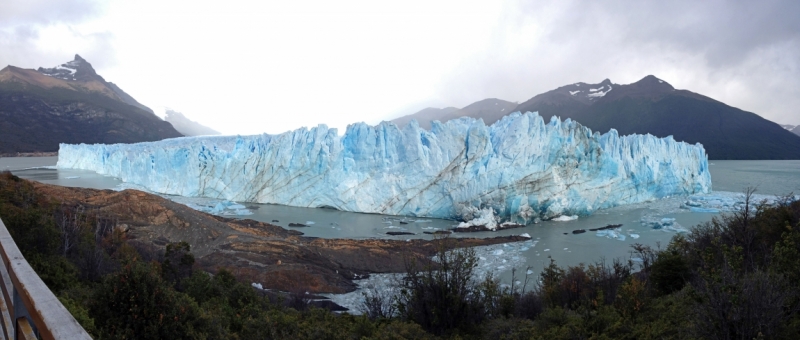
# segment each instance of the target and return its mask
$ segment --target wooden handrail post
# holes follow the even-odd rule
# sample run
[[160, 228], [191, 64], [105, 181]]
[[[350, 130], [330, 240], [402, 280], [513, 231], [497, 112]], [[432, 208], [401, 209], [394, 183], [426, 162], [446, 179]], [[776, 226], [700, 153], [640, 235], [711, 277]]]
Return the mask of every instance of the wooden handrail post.
[[[13, 290], [13, 303], [12, 301], [13, 309], [13, 313], [12, 318], [16, 320], [15, 327], [19, 327], [20, 320], [24, 320], [28, 323], [27, 327], [31, 329], [34, 334], [38, 334], [36, 327], [33, 325], [33, 321], [25, 306], [19, 293], [15, 287]], [[20, 334], [19, 330], [18, 328], [16, 333], [18, 340]]]
[[17, 340], [32, 340], [37, 339], [35, 331], [32, 328], [27, 318], [25, 317], [21, 317], [17, 319], [15, 329], [16, 327], [15, 338]]
[[8, 339], [13, 339], [15, 335], [15, 324], [13, 314], [14, 313], [12, 304], [13, 300], [13, 286], [4, 262], [0, 259], [0, 319], [2, 322], [3, 338]]
[[[91, 337], [81, 326], [48, 288], [24, 258], [1, 219], [0, 221], [0, 256], [5, 270], [0, 277], [3, 282], [0, 285], [8, 312], [14, 314], [9, 316], [9, 320], [15, 320], [13, 325], [4, 328], [3, 336], [8, 337], [9, 334], [29, 336], [36, 330], [41, 339], [91, 339]], [[12, 293], [8, 291], [8, 285], [13, 285]], [[9, 309], [8, 303], [14, 304]], [[11, 326], [15, 330], [9, 330]]]

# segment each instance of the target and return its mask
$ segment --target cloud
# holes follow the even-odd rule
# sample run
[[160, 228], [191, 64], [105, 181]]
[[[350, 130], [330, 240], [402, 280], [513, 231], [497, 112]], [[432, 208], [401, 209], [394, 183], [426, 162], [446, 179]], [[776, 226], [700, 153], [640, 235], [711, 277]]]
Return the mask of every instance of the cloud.
[[80, 25], [102, 16], [106, 5], [100, 1], [80, 0], [57, 1], [31, 0], [20, 1], [12, 0], [3, 5], [0, 15], [0, 65], [12, 65], [28, 68], [35, 68], [41, 66], [53, 66], [70, 60], [76, 52], [84, 57], [92, 56], [95, 64], [113, 64], [114, 56], [112, 45], [113, 35], [109, 32], [87, 30]]
[[101, 14], [104, 7], [104, 3], [96, 0], [61, 0], [57, 1], [43, 0], [6, 0], [3, 5], [3, 9], [0, 13], [0, 26], [6, 27], [10, 26], [31, 25], [48, 25], [56, 23], [77, 23]]
[[525, 1], [508, 0], [435, 2], [411, 0], [400, 3], [365, 1], [311, 2], [194, 1], [188, 2], [151, 0], [95, 2], [91, 1], [55, 2], [34, 0], [14, 2], [0, 13], [0, 63], [26, 67], [50, 66], [65, 62], [77, 52], [92, 63], [99, 73], [148, 106], [170, 106], [193, 119], [225, 133], [273, 133], [324, 123], [341, 128], [355, 121], [375, 123], [427, 107], [463, 106], [488, 97], [522, 102], [537, 94], [577, 81], [596, 82], [608, 78], [617, 83], [631, 83], [653, 73], [678, 88], [694, 91], [782, 123], [800, 124], [800, 46], [800, 21], [793, 17], [800, 12], [800, 1], [731, 2], [713, 1]]
[[767, 1], [757, 2], [735, 1], [689, 1], [645, 2], [613, 1], [611, 2], [571, 3], [563, 22], [552, 36], [562, 41], [575, 32], [570, 27], [588, 26], [590, 32], [600, 30], [610, 33], [603, 36], [603, 40], [615, 43], [611, 45], [640, 46], [654, 45], [667, 49], [702, 54], [710, 67], [718, 68], [730, 67], [743, 63], [749, 54], [760, 49], [800, 37], [800, 22], [795, 18], [800, 11], [800, 3], [795, 1]]

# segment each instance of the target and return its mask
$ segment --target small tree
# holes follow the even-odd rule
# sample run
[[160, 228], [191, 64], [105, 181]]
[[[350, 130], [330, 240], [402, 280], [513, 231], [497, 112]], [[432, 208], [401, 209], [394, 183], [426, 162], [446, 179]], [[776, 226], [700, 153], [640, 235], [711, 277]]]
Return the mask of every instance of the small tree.
[[440, 241], [440, 246], [434, 258], [434, 262], [421, 268], [416, 261], [406, 261], [406, 275], [401, 284], [401, 288], [396, 305], [398, 313], [403, 319], [415, 322], [431, 333], [440, 334], [457, 330], [468, 331], [480, 324], [486, 314], [482, 302], [482, 294], [479, 287], [473, 279], [474, 270], [478, 264], [474, 249], [466, 248], [447, 250], [445, 239]]
[[161, 267], [164, 280], [173, 284], [176, 290], [181, 291], [185, 291], [181, 282], [192, 275], [192, 268], [195, 262], [195, 257], [190, 253], [191, 247], [187, 242], [183, 241], [184, 242], [171, 243], [166, 246], [165, 257]]
[[364, 299], [360, 307], [361, 312], [369, 318], [373, 320], [378, 319], [387, 319], [393, 317], [397, 314], [397, 306], [395, 305], [394, 296], [388, 296], [380, 292], [376, 289], [362, 293]]

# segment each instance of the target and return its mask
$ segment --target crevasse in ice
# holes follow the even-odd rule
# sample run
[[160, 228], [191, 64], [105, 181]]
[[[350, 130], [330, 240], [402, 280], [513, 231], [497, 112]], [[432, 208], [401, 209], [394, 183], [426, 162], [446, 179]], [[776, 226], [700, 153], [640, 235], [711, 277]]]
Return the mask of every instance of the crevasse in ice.
[[562, 215], [586, 215], [598, 209], [670, 196], [709, 192], [711, 188], [707, 157], [702, 146], [646, 135], [619, 136], [615, 129], [601, 135], [569, 119], [562, 121], [554, 117], [548, 124], [536, 113], [514, 113], [489, 126], [472, 118], [461, 118], [442, 123], [434, 122], [430, 131], [420, 128], [414, 121], [401, 129], [387, 121], [372, 127], [362, 122], [350, 125], [342, 137], [324, 124], [310, 129], [304, 128], [276, 135], [189, 137], [135, 144], [60, 145], [58, 167], [85, 169], [117, 177], [160, 193], [248, 202], [270, 203], [306, 207], [331, 207], [345, 211], [420, 216], [469, 220], [480, 216], [483, 209], [490, 208], [505, 220], [526, 222], [539, 218], [547, 219]]

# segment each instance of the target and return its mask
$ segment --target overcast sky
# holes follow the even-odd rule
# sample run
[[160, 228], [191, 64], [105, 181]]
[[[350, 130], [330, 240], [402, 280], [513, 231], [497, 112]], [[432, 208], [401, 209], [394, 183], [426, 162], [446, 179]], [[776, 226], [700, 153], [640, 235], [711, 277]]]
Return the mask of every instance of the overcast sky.
[[596, 83], [608, 78], [618, 84], [632, 83], [651, 73], [680, 89], [692, 90], [782, 124], [800, 124], [800, 1], [463, 1], [169, 1], [165, 0], [97, 1], [0, 0], [0, 64], [26, 68], [51, 67], [71, 60], [76, 53], [87, 59], [104, 79], [115, 83], [142, 103], [153, 108], [168, 106], [206, 125], [227, 134], [277, 133], [322, 123], [344, 130], [347, 124], [359, 121], [374, 124], [429, 107], [464, 106], [487, 97], [522, 102], [537, 94], [577, 81]]

